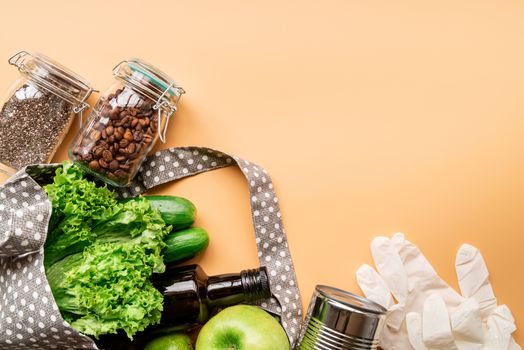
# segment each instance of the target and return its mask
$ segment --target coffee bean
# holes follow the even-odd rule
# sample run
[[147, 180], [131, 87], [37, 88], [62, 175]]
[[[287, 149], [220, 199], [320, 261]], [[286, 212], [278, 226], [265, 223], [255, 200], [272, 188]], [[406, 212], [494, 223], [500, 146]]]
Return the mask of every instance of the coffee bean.
[[120, 164], [119, 163], [117, 160], [112, 160], [109, 164], [109, 169], [112, 171], [114, 171], [118, 169]]
[[103, 159], [107, 162], [111, 162], [113, 158], [112, 152], [108, 150], [104, 150], [102, 154]]
[[111, 106], [109, 104], [105, 103], [104, 103], [102, 108], [101, 109], [100, 115], [105, 116], [106, 116], [110, 113], [111, 109]]
[[123, 139], [119, 142], [119, 146], [123, 148], [127, 147], [129, 145], [129, 141], [127, 139]]
[[127, 148], [128, 153], [130, 154], [134, 153], [136, 148], [136, 144], [135, 143], [131, 143]]
[[135, 130], [140, 131], [143, 129], [142, 125], [139, 123], [137, 123], [136, 127], [135, 125]]
[[110, 114], [110, 119], [118, 119], [120, 116], [121, 111], [120, 110], [118, 107], [114, 107], [116, 108], [113, 108], [109, 114]]
[[117, 128], [118, 132], [123, 135], [125, 133], [125, 129], [124, 128], [120, 126], [120, 127]]
[[141, 126], [142, 124], [142, 127], [146, 127], [149, 123], [149, 118], [146, 117], [145, 119], [140, 119], [139, 122]]
[[93, 155], [90, 153], [88, 152], [82, 155], [82, 156], [85, 161], [90, 162], [92, 159], [93, 161]]
[[115, 131], [114, 137], [116, 141], [120, 141], [121, 140], [123, 136], [119, 131]]
[[100, 140], [101, 136], [101, 132], [97, 130], [93, 130], [90, 134], [90, 136], [91, 140], [96, 141]]
[[119, 161], [120, 162], [122, 162], [126, 160], [126, 157], [122, 155], [120, 155], [115, 158], [115, 159]]
[[151, 101], [150, 100], [146, 100], [143, 104], [142, 106], [142, 110], [145, 111], [152, 110], [154, 103]]
[[97, 146], [93, 148], [93, 152], [96, 158], [98, 158], [102, 157], [102, 155], [104, 151], [103, 147]]
[[107, 175], [108, 178], [114, 181], [117, 181], [118, 179], [112, 172], [108, 172]]
[[116, 136], [112, 135], [108, 137], [107, 141], [110, 143], [114, 143], [115, 139], [115, 137]]
[[[142, 140], [143, 134], [143, 132], [139, 130], [133, 133], [133, 137], [134, 141], [138, 142]], [[141, 124], [137, 125], [140, 126], [140, 125]]]
[[113, 135], [114, 131], [114, 127], [110, 125], [106, 127], [105, 131], [108, 136], [109, 136]]
[[99, 164], [102, 168], [108, 168], [108, 164], [103, 158], [98, 160]]
[[125, 170], [129, 170], [130, 168], [130, 166], [126, 164], [120, 164], [119, 167], [120, 169]]
[[124, 134], [124, 139], [129, 140], [127, 141], [132, 141], [133, 139], [133, 135], [132, 133], [128, 128]]
[[153, 138], [150, 134], [147, 134], [143, 136], [143, 140], [145, 144], [146, 143], [147, 144], [152, 142]]
[[99, 162], [96, 160], [92, 160], [89, 164], [89, 168], [95, 171], [99, 170], [100, 168]]
[[120, 147], [119, 148], [119, 143], [115, 142], [113, 145], [113, 150], [116, 152]]
[[116, 170], [114, 174], [116, 176], [119, 178], [125, 178], [127, 176], [127, 172], [124, 171], [120, 169], [118, 170]]

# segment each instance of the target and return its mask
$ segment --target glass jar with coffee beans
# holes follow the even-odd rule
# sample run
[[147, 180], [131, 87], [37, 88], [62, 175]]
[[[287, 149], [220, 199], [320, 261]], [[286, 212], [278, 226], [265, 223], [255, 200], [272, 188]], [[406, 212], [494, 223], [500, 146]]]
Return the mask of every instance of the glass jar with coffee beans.
[[9, 58], [9, 63], [17, 67], [21, 75], [8, 92], [7, 97], [0, 111], [0, 171], [11, 174], [26, 165], [32, 164], [49, 163], [68, 131], [74, 119], [76, 113], [81, 114], [83, 110], [89, 106], [86, 102], [92, 91], [89, 82], [68, 69], [41, 54], [32, 54], [22, 51]]
[[70, 157], [88, 172], [92, 173], [106, 182], [114, 186], [128, 186], [138, 171], [147, 154], [152, 148], [159, 137], [164, 143], [169, 119], [176, 110], [179, 99], [185, 91], [168, 76], [152, 66], [139, 59], [132, 59], [118, 64], [113, 71], [116, 81], [100, 98], [92, 112], [90, 117], [77, 136], [70, 149]]

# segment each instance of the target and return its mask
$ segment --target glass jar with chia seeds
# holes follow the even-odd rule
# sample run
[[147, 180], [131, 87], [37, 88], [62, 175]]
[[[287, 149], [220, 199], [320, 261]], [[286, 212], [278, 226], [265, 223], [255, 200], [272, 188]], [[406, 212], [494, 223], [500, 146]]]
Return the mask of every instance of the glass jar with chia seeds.
[[0, 111], [0, 171], [10, 174], [28, 164], [49, 163], [68, 131], [76, 113], [80, 113], [89, 106], [86, 102], [92, 91], [89, 82], [63, 66], [41, 54], [31, 54], [22, 50], [9, 59], [9, 63], [17, 67], [21, 74], [9, 90]]
[[158, 138], [164, 143], [169, 119], [176, 110], [179, 99], [185, 91], [168, 76], [156, 68], [138, 59], [132, 59], [118, 64], [113, 71], [116, 81], [106, 92], [101, 95], [88, 120], [77, 136], [70, 149], [70, 157], [87, 171], [114, 186], [127, 186], [136, 174], [149, 151], [150, 151]]

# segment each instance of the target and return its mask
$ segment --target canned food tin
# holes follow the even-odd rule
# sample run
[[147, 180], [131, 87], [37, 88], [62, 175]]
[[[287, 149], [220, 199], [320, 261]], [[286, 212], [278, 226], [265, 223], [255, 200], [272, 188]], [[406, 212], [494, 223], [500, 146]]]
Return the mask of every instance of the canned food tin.
[[370, 300], [336, 288], [321, 285], [317, 285], [312, 297], [296, 350], [360, 350], [377, 349], [379, 341], [379, 336], [385, 322], [386, 309]]

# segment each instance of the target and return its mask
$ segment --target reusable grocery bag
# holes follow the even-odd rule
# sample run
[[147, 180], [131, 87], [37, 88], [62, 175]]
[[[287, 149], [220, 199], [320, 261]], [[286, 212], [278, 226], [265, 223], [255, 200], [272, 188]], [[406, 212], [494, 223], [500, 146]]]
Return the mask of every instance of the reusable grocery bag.
[[[58, 164], [29, 166], [21, 170], [0, 187], [0, 349], [98, 349], [92, 340], [73, 329], [61, 316], [47, 281], [43, 264], [43, 246], [46, 239], [48, 223], [51, 216], [51, 205], [42, 186], [51, 182]], [[302, 306], [293, 265], [282, 223], [278, 200], [269, 175], [266, 170], [255, 164], [215, 150], [199, 147], [183, 147], [163, 150], [149, 156], [132, 185], [127, 188], [115, 189], [122, 198], [136, 196], [158, 185], [212, 170], [235, 165], [240, 168], [249, 185], [253, 224], [260, 263], [268, 269], [272, 293], [272, 297], [256, 304], [279, 317], [293, 347], [298, 336], [302, 315]]]

